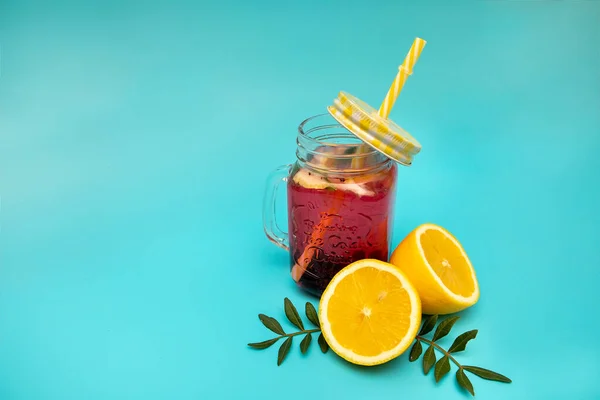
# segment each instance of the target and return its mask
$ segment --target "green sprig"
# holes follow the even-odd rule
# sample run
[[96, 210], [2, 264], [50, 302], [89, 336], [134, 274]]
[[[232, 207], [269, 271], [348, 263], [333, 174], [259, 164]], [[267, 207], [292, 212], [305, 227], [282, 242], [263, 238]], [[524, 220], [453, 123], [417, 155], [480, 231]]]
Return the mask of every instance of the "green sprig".
[[[483, 379], [507, 383], [513, 382], [507, 377], [498, 373], [481, 367], [464, 365], [460, 364], [452, 354], [465, 350], [468, 342], [476, 337], [478, 332], [477, 330], [470, 330], [458, 336], [447, 351], [435, 342], [448, 335], [454, 325], [460, 317], [454, 316], [442, 320], [437, 326], [432, 338], [428, 339], [423, 337], [432, 331], [438, 321], [438, 315], [431, 315], [424, 319], [421, 329], [409, 354], [409, 361], [414, 362], [421, 356], [423, 349], [423, 344], [428, 347], [423, 356], [423, 371], [426, 376], [433, 366], [435, 379], [438, 383], [451, 369], [450, 360], [458, 367], [456, 374], [456, 380], [460, 386], [474, 396], [475, 394], [473, 386], [465, 371], [469, 372]], [[436, 350], [443, 354], [442, 358], [436, 361]]]
[[[460, 386], [474, 396], [475, 394], [473, 386], [466, 371], [483, 379], [506, 383], [512, 383], [511, 379], [499, 373], [480, 367], [460, 364], [455, 357], [456, 353], [465, 351], [467, 344], [477, 336], [478, 330], [470, 330], [457, 336], [447, 351], [436, 342], [449, 334], [460, 317], [456, 316], [447, 317], [440, 321], [438, 315], [430, 315], [423, 319], [421, 328], [409, 353], [409, 362], [417, 361], [423, 355], [422, 366], [425, 376], [433, 369], [436, 382], [438, 382], [451, 371], [451, 362], [458, 367], [455, 377]], [[314, 306], [308, 301], [305, 306], [305, 315], [309, 322], [317, 328], [306, 329], [303, 321], [297, 309], [289, 299], [284, 298], [284, 312], [289, 322], [299, 329], [294, 332], [286, 333], [281, 324], [276, 319], [263, 314], [258, 315], [262, 325], [279, 336], [260, 342], [251, 343], [247, 345], [258, 350], [266, 349], [283, 339], [285, 339], [279, 349], [277, 357], [277, 366], [281, 365], [289, 353], [295, 336], [304, 336], [300, 344], [301, 353], [305, 354], [313, 342], [312, 333], [319, 333], [317, 343], [323, 353], [328, 353], [329, 347], [321, 331], [318, 313]], [[436, 350], [443, 356], [438, 360], [436, 356]], [[430, 339], [424, 336], [434, 332]]]
[[[306, 353], [312, 341], [312, 333], [321, 332], [318, 314], [315, 308], [311, 303], [307, 302], [305, 308], [306, 317], [312, 324], [318, 327], [314, 329], [305, 329], [302, 319], [293, 303], [288, 298], [284, 298], [284, 312], [288, 320], [300, 330], [290, 333], [286, 333], [279, 322], [274, 318], [261, 314], [258, 315], [260, 320], [266, 328], [280, 336], [261, 342], [249, 343], [248, 346], [260, 350], [268, 348], [282, 339], [286, 338], [278, 350], [277, 365], [281, 365], [287, 356], [293, 343], [293, 337], [303, 335], [304, 337], [300, 344], [300, 349], [303, 354]], [[327, 353], [329, 347], [322, 334], [320, 333], [317, 342], [322, 352]]]

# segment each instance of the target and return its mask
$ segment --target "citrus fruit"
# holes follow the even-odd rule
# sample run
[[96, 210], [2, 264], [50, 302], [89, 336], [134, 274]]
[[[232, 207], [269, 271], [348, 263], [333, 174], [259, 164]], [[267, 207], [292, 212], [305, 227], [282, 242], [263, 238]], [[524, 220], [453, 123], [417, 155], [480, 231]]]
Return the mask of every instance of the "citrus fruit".
[[319, 309], [322, 333], [330, 347], [335, 353], [348, 361], [356, 364], [370, 366], [384, 363], [398, 356], [405, 351], [415, 338], [421, 319], [421, 307], [418, 293], [404, 274], [391, 264], [373, 259], [365, 259], [350, 264], [334, 276], [322, 295]]
[[326, 177], [322, 175], [302, 169], [293, 176], [292, 180], [298, 185], [308, 189], [320, 189], [341, 190], [354, 192], [358, 196], [373, 196], [374, 192], [368, 189], [365, 185], [359, 184], [354, 182], [353, 178], [334, 179], [330, 180]]
[[304, 169], [300, 169], [293, 177], [293, 181], [297, 184], [305, 188], [312, 189], [323, 189], [334, 186], [324, 177], [320, 174], [312, 173]]
[[428, 314], [446, 314], [460, 311], [478, 302], [480, 292], [475, 272], [466, 253], [456, 238], [442, 227], [432, 224], [424, 224], [412, 231], [397, 247], [392, 254], [390, 262], [403, 271], [419, 292], [423, 313]]

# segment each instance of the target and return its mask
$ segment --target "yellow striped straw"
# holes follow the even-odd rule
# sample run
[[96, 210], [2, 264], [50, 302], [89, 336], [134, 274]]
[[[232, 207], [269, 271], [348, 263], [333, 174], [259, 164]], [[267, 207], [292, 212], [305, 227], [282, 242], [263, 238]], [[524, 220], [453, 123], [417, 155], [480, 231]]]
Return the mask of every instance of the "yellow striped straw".
[[413, 43], [403, 63], [399, 68], [398, 73], [385, 98], [378, 112], [381, 117], [386, 118], [388, 117], [395, 102], [408, 76], [412, 74], [412, 70], [418, 59], [426, 43], [426, 41], [420, 38], [416, 38]]

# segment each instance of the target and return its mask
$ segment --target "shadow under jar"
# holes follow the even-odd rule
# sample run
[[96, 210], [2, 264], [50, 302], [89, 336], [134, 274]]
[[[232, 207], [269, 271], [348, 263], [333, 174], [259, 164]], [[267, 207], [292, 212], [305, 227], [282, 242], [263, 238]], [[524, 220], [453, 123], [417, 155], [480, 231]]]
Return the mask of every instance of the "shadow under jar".
[[[334, 275], [350, 263], [366, 258], [371, 258], [387, 261], [390, 252], [397, 171], [396, 163], [367, 145], [328, 115], [324, 114], [309, 118], [300, 124], [297, 139], [297, 160], [294, 164], [282, 167], [272, 173], [269, 180], [263, 213], [265, 232], [271, 241], [289, 251], [292, 277], [301, 288], [315, 295], [320, 296]], [[288, 218], [289, 236], [279, 228], [274, 218], [276, 190], [280, 182], [287, 182]]]

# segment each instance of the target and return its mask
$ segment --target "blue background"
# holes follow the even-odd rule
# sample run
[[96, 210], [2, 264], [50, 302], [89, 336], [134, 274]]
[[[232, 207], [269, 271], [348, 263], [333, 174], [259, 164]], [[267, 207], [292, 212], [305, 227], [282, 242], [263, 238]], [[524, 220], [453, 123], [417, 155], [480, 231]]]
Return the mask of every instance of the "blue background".
[[501, 371], [515, 381], [507, 385], [471, 378], [479, 399], [600, 399], [600, 343], [597, 339], [600, 267], [600, 1], [382, 1], [371, 7], [365, 1], [239, 2], [54, 1], [0, 0], [0, 221], [0, 399], [29, 399], [374, 398], [467, 399], [450, 375], [437, 385], [404, 355], [383, 367], [367, 369], [349, 365], [331, 353], [323, 356], [314, 345], [305, 357], [295, 347], [282, 367], [276, 368], [276, 347], [263, 351], [250, 351], [245, 343], [272, 337], [255, 316], [261, 312], [283, 319], [282, 298], [287, 295], [299, 305], [310, 298], [296, 289], [289, 276], [287, 254], [266, 241], [261, 226], [261, 204], [265, 177], [276, 166], [294, 161], [296, 126], [305, 118], [323, 111], [341, 89], [378, 106], [415, 35], [429, 41], [391, 116], [424, 145], [413, 167], [400, 169], [394, 245], [418, 224], [429, 221], [445, 226], [462, 241], [478, 273], [482, 295], [478, 305], [465, 312], [446, 343], [463, 330], [479, 328], [479, 335], [459, 360]]

